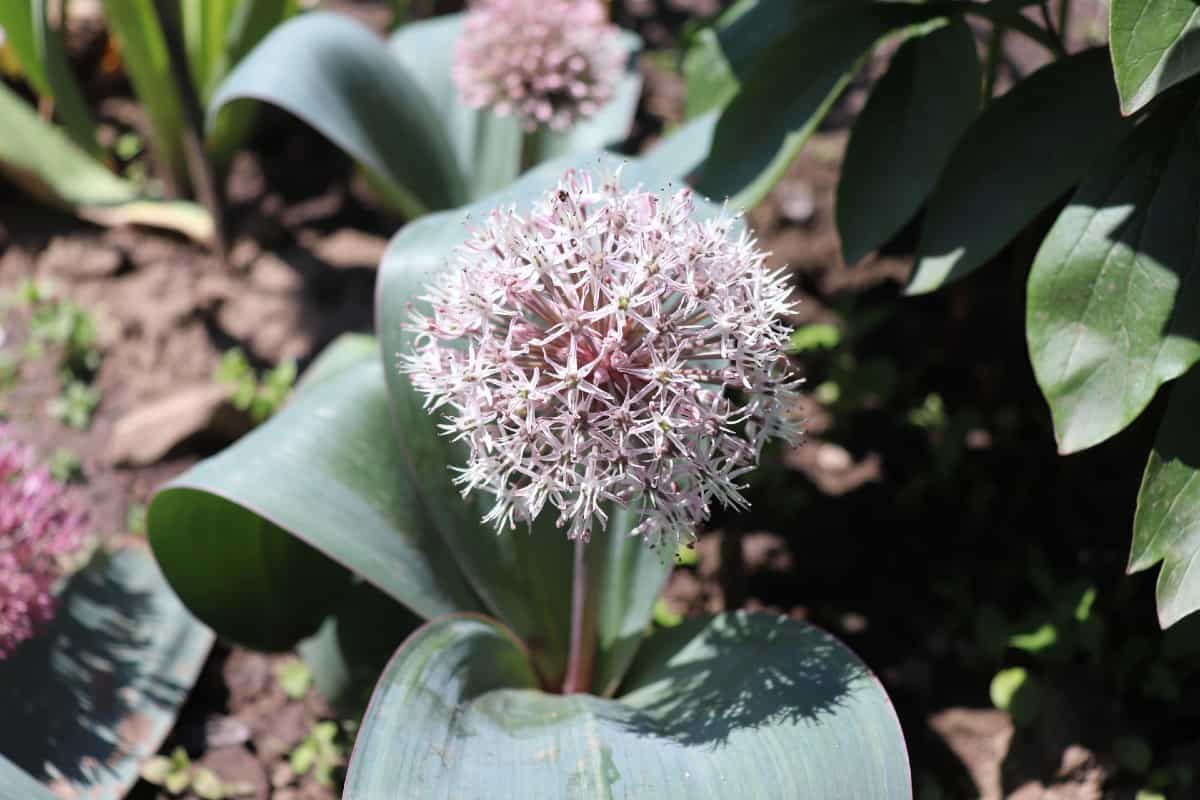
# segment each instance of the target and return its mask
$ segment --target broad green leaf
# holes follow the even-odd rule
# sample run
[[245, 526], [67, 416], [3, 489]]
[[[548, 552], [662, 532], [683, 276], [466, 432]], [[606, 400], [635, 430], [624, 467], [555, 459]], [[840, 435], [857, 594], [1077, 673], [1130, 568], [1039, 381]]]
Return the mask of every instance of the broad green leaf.
[[1162, 561], [1157, 584], [1157, 604], [1160, 624], [1165, 628], [1200, 609], [1200, 572], [1196, 570], [1200, 549], [1200, 426], [1196, 426], [1196, 409], [1200, 407], [1200, 370], [1194, 368], [1173, 385], [1170, 400], [1146, 468], [1138, 498], [1128, 572], [1143, 571]]
[[[916, 4], [831, 4], [826, 11], [805, 17], [804, 23], [772, 45], [743, 77], [741, 90], [725, 108], [714, 132], [712, 150], [696, 188], [715, 199], [729, 198], [733, 208], [746, 209], [755, 206], [781, 178], [794, 157], [832, 107], [874, 44], [893, 30], [934, 17], [935, 13]], [[787, 76], [786, 90], [781, 90], [780, 76]]]
[[186, 125], [182, 103], [171, 67], [169, 51], [153, 0], [103, 0], [106, 21], [120, 48], [124, 69], [149, 119], [152, 132], [151, 148], [165, 172], [179, 189], [188, 186], [188, 171], [183, 149], [183, 135]]
[[776, 616], [737, 614], [689, 621], [653, 636], [643, 648], [619, 699], [541, 693], [522, 646], [510, 633], [489, 619], [459, 615], [434, 621], [415, 633], [398, 651], [381, 678], [361, 727], [347, 777], [345, 799], [482, 797], [659, 798], [798, 797], [884, 800], [911, 797], [909, 770], [900, 725], [881, 686], [854, 655], [828, 635], [808, 625]]
[[371, 353], [366, 360], [307, 386], [278, 414], [227, 450], [193, 468], [157, 494], [148, 509], [148, 526], [155, 553], [173, 587], [194, 612], [226, 637], [262, 647], [284, 647], [313, 632], [334, 609], [348, 581], [343, 565], [419, 615], [427, 617], [478, 606], [439, 535], [415, 486], [403, 479], [405, 458], [392, 435], [381, 365]]
[[[404, 227], [390, 243], [380, 267], [376, 312], [396, 432], [413, 471], [407, 474], [421, 497], [427, 499], [431, 516], [484, 605], [533, 647], [535, 663], [551, 685], [565, 666], [572, 562], [571, 549], [563, 533], [554, 528], [552, 514], [543, 514], [530, 533], [520, 531], [498, 535], [481, 522], [487, 498], [464, 504], [451, 479], [451, 467], [466, 464], [466, 453], [438, 434], [435, 419], [424, 409], [424, 401], [394, 364], [400, 354], [412, 351], [412, 334], [402, 327], [415, 306], [420, 307], [427, 287], [447, 269], [452, 250], [468, 238], [467, 218], [483, 219], [492, 208], [511, 203], [523, 208], [552, 189], [567, 167], [611, 172], [622, 166], [624, 185], [644, 184], [649, 190], [662, 191], [675, 175], [660, 171], [678, 166], [669, 162], [624, 161], [616, 156], [593, 153], [546, 163], [530, 171], [504, 191], [465, 208], [429, 216]], [[596, 679], [607, 681], [622, 674], [622, 654], [606, 652], [609, 646], [621, 651], [634, 630], [644, 628], [651, 616], [654, 592], [623, 607], [613, 607], [614, 618], [600, 627], [610, 632], [602, 645], [602, 668]], [[611, 581], [621, 581], [626, 570], [634, 571], [657, 588], [670, 565], [657, 559], [651, 567], [622, 544], [609, 551]], [[700, 213], [715, 213], [713, 206], [699, 201]]]
[[0, 123], [4, 128], [4, 135], [0, 137], [0, 173], [40, 200], [74, 211], [78, 215], [102, 225], [141, 224], [173, 229], [201, 242], [211, 241], [213, 233], [212, 220], [206, 211], [193, 203], [157, 201], [141, 197], [136, 187], [113, 174], [81, 150], [59, 130], [41, 120], [33, 109], [11, 90], [0, 84]]
[[339, 336], [322, 351], [305, 370], [296, 385], [295, 391], [298, 392], [309, 386], [317, 384], [349, 368], [378, 357], [380, 350], [379, 341], [373, 336], [365, 334], [346, 333]]
[[913, 276], [906, 290], [911, 295], [933, 291], [983, 266], [1040, 213], [1079, 181], [1093, 162], [1111, 149], [1130, 126], [1121, 116], [1104, 49], [1096, 48], [1056, 61], [1033, 74], [990, 105], [969, 128], [953, 152], [927, 206]]
[[507, 186], [520, 172], [522, 130], [514, 117], [505, 118], [471, 109], [459, 101], [458, 91], [450, 73], [454, 50], [462, 28], [462, 14], [449, 14], [405, 25], [392, 34], [388, 43], [389, 50], [425, 93], [445, 128], [457, 160], [458, 168], [468, 183], [468, 195], [463, 201], [480, 197]]
[[74, 143], [93, 157], [101, 157], [102, 153], [95, 136], [95, 128], [86, 104], [72, 73], [64, 50], [61, 32], [50, 18], [49, 0], [12, 0], [0, 5], [0, 27], [4, 30], [6, 43], [12, 48], [29, 83], [39, 94], [53, 99], [55, 113]]
[[[187, 612], [164, 581], [143, 543], [131, 543], [111, 553], [102, 551], [69, 580], [60, 597], [61, 607], [46, 631], [0, 662], [0, 702], [5, 712], [0, 734], [0, 798], [23, 782], [12, 773], [18, 768], [51, 787], [56, 797], [83, 797], [118, 800], [137, 779], [139, 763], [157, 751], [205, 661], [213, 636]], [[38, 796], [21, 792], [21, 800]]]
[[366, 707], [375, 683], [392, 654], [405, 638], [421, 624], [422, 620], [393, 599], [365, 581], [356, 581], [315, 635], [299, 643], [297, 650], [307, 666], [322, 697], [351, 718], [360, 718]]
[[[718, 111], [714, 110], [686, 122], [671, 132], [638, 159], [637, 168], [640, 173], [657, 176], [668, 181], [678, 181], [688, 178], [701, 167], [711, 147], [712, 138], [718, 118]], [[663, 188], [657, 184], [651, 184], [656, 188]]]
[[1200, 8], [1194, 0], [1113, 0], [1110, 11], [1110, 50], [1122, 107], [1127, 115], [1135, 112], [1166, 89], [1200, 72], [1200, 51], [1196, 37], [1200, 34]]
[[1200, 184], [1193, 179], [1200, 171], [1200, 117], [1192, 108], [1163, 108], [1137, 127], [1114, 153], [1102, 156], [1059, 217], [1037, 254], [1028, 282], [1027, 337], [1036, 378], [1050, 406], [1060, 451], [1066, 454], [1090, 447], [1118, 433], [1142, 412], [1161, 384], [1182, 374], [1200, 355], [1200, 295], [1198, 259], [1200, 247], [1195, 220], [1181, 210], [1200, 208]]
[[847, 146], [837, 193], [837, 221], [845, 261], [852, 264], [887, 242], [916, 214], [933, 188], [958, 139], [974, 119], [979, 105], [980, 69], [973, 32], [960, 18], [931, 33], [911, 38], [894, 54], [886, 74], [878, 81], [857, 121]]
[[[628, 135], [640, 95], [642, 79], [638, 70], [628, 69], [617, 88], [616, 96], [594, 116], [561, 133], [545, 130], [534, 134], [527, 143], [515, 117], [499, 117], [487, 111], [477, 111], [464, 105], [451, 75], [454, 50], [462, 28], [462, 14], [448, 14], [401, 27], [389, 39], [389, 48], [425, 92], [445, 125], [457, 156], [460, 169], [469, 182], [471, 199], [477, 199], [507, 186], [526, 167], [572, 153], [603, 148], [621, 141]], [[623, 43], [631, 54], [640, 47], [640, 40], [632, 34], [622, 33]]]
[[[228, 72], [248, 54], [267, 33], [295, 12], [297, 0], [259, 0], [255, 2], [239, 2], [235, 0], [181, 0], [182, 29], [191, 73], [201, 104], [207, 104]], [[207, 145], [214, 162], [224, 165], [249, 131], [254, 119], [254, 105], [238, 104], [222, 110], [217, 116], [207, 138]]]
[[232, 72], [216, 92], [207, 110], [210, 130], [221, 108], [235, 100], [255, 99], [277, 105], [307, 123], [380, 178], [390, 183], [391, 196], [405, 198], [405, 211], [413, 217], [432, 209], [452, 207], [466, 200], [468, 187], [437, 111], [408, 71], [393, 58], [386, 45], [364, 27], [340, 15], [321, 12], [305, 14], [274, 29]]

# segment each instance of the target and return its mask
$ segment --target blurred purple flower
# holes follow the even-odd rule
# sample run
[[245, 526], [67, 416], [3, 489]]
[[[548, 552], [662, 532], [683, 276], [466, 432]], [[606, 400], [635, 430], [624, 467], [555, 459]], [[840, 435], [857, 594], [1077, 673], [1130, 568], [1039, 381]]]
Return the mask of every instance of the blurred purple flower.
[[642, 521], [634, 531], [655, 544], [694, 537], [694, 526], [708, 516], [713, 498], [728, 506], [745, 506], [740, 478], [754, 466], [768, 438], [789, 438], [795, 430], [785, 417], [797, 391], [785, 352], [790, 330], [779, 318], [792, 310], [784, 274], [765, 269], [765, 256], [749, 233], [730, 236], [733, 221], [727, 214], [704, 222], [694, 220], [691, 192], [685, 189], [666, 202], [641, 190], [622, 192], [615, 176], [595, 188], [590, 174], [571, 171], [525, 218], [512, 209], [498, 209], [455, 255], [454, 270], [424, 298], [433, 308], [429, 317], [415, 312], [408, 328], [416, 334], [415, 350], [400, 361], [431, 409], [447, 411], [443, 432], [470, 445], [469, 463], [456, 478], [466, 493], [478, 488], [495, 496], [495, 505], [484, 519], [502, 530], [536, 517], [548, 502], [559, 511], [558, 523], [572, 539], [588, 538], [594, 523], [606, 521], [606, 504], [641, 504]]
[[598, 0], [475, 0], [467, 14], [455, 53], [453, 77], [466, 104], [474, 108], [489, 108], [502, 117], [515, 114], [528, 132], [543, 125], [561, 131], [581, 118], [589, 117], [610, 100], [622, 75], [626, 54], [618, 35], [619, 29], [607, 21], [605, 6]]
[[63, 563], [82, 545], [86, 516], [69, 505], [65, 488], [51, 477], [47, 469], [35, 466], [31, 449], [17, 440], [10, 426], [0, 422], [0, 659], [9, 656], [19, 644], [35, 635], [39, 628], [53, 617], [57, 605], [52, 590], [63, 573]]

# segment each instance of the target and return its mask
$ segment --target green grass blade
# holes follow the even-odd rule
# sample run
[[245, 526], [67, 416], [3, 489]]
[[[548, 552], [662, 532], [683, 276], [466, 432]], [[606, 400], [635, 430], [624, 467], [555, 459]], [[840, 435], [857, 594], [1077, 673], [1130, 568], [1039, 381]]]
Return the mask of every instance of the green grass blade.
[[0, 23], [30, 85], [41, 95], [53, 98], [56, 115], [73, 141], [91, 155], [98, 158], [104, 155], [96, 140], [94, 123], [67, 61], [60, 32], [50, 18], [46, 0], [12, 0], [0, 4]]
[[185, 120], [181, 99], [174, 81], [166, 39], [152, 0], [103, 0], [108, 24], [120, 47], [126, 71], [137, 95], [145, 107], [152, 130], [152, 149], [166, 176], [176, 188], [187, 187], [188, 175], [183, 146]]

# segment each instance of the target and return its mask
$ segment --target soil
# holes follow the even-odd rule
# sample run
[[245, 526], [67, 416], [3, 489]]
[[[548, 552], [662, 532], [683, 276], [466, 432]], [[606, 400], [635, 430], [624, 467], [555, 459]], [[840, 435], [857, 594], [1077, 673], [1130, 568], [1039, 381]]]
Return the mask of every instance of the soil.
[[[1143, 719], [1111, 701], [1101, 680], [1081, 667], [1073, 680], [1050, 683], [1048, 707], [1039, 724], [1018, 726], [988, 701], [989, 669], [963, 653], [974, 642], [955, 611], [965, 591], [975, 603], [1018, 615], [1031, 605], [1021, 560], [1034, 541], [1057, 574], [1094, 576], [1102, 593], [1119, 597], [1132, 629], [1154, 635], [1152, 578], [1123, 578], [1130, 517], [1152, 423], [1137, 424], [1110, 447], [1064, 460], [1055, 455], [1048, 419], [1024, 354], [1021, 272], [1005, 268], [1023, 254], [1007, 252], [973, 280], [931, 298], [896, 298], [910, 268], [915, 226], [859, 265], [843, 263], [833, 218], [834, 192], [848, 128], [879, 63], [869, 66], [770, 197], [748, 217], [775, 264], [790, 267], [802, 302], [795, 324], [829, 323], [853, 341], [853, 355], [819, 352], [802, 358], [813, 391], [803, 403], [808, 435], [802, 444], [770, 452], [748, 514], [716, 517], [699, 539], [697, 564], [676, 568], [663, 594], [667, 606], [686, 614], [741, 608], [775, 610], [817, 623], [841, 637], [879, 674], [897, 706], [909, 743], [919, 797], [1091, 798], [1129, 796], [1138, 783], [1118, 765], [1111, 737]], [[31, 204], [11, 191], [0, 198], [0, 293], [31, 277], [47, 282], [97, 316], [104, 358], [95, 381], [103, 397], [88, 431], [74, 431], [49, 418], [45, 407], [61, 388], [53, 356], [25, 362], [17, 386], [4, 396], [5, 413], [44, 455], [63, 447], [81, 456], [85, 492], [97, 534], [125, 533], [133, 509], [171, 477], [236, 439], [250, 425], [214, 386], [213, 372], [223, 352], [236, 344], [260, 369], [293, 358], [302, 366], [341, 331], [370, 331], [374, 271], [383, 247], [402, 221], [380, 210], [334, 147], [291, 119], [269, 112], [249, 149], [237, 156], [228, 180], [228, 260], [162, 232], [100, 229]], [[311, 688], [302, 699], [289, 699], [274, 675], [282, 658], [218, 644], [163, 753], [177, 746], [258, 800], [325, 800], [339, 793], [291, 770], [287, 756], [331, 710]], [[669, 47], [685, 21], [720, 5], [702, 0], [625, 0], [615, 14], [654, 47]], [[648, 89], [631, 142], [648, 142], [679, 115], [683, 91], [677, 78], [644, 58]], [[0, 344], [18, 351], [28, 335], [28, 313], [17, 309], [3, 318]], [[935, 393], [951, 421], [939, 427], [910, 423], [899, 410], [923, 409]], [[382, 3], [342, 3], [377, 28], [387, 25]], [[137, 118], [137, 107], [109, 97], [110, 124]], [[1150, 729], [1178, 752], [1185, 728], [1173, 723]], [[1038, 57], [1014, 49], [1012, 71], [1030, 70]], [[823, 403], [820, 388], [835, 382], [841, 399]], [[139, 797], [164, 796], [142, 783]], [[1091, 31], [1084, 16], [1074, 29]]]

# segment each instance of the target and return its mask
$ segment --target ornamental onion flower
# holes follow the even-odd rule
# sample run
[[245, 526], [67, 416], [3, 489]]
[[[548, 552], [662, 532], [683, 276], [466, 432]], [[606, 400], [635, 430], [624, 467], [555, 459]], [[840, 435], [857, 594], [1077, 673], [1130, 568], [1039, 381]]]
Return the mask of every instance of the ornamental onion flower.
[[598, 0], [476, 0], [468, 12], [456, 47], [452, 75], [465, 103], [474, 108], [490, 108], [501, 117], [515, 114], [528, 132], [544, 125], [562, 131], [579, 119], [589, 117], [610, 100], [621, 77], [626, 56], [615, 26], [607, 22], [604, 5]]
[[62, 575], [64, 558], [80, 549], [86, 520], [84, 514], [69, 507], [64, 487], [53, 479], [45, 468], [34, 468], [32, 450], [21, 444], [10, 427], [0, 422], [0, 659], [9, 656], [17, 646], [34, 635], [55, 614], [56, 602], [52, 592], [55, 583]]
[[703, 222], [694, 220], [691, 191], [685, 188], [666, 201], [641, 190], [622, 192], [616, 175], [595, 188], [591, 174], [572, 171], [524, 217], [512, 208], [497, 209], [455, 254], [451, 272], [425, 296], [432, 313], [413, 312], [408, 329], [414, 333], [414, 352], [401, 356], [401, 367], [427, 399], [426, 408], [445, 412], [443, 433], [469, 445], [469, 461], [456, 477], [465, 495], [476, 489], [492, 494], [496, 502], [484, 519], [502, 530], [533, 519], [549, 503], [571, 539], [587, 539], [594, 524], [606, 522], [606, 505], [639, 503], [643, 521], [632, 531], [656, 545], [694, 537], [694, 526], [708, 516], [713, 499], [732, 507], [746, 506], [740, 478], [753, 468], [767, 439], [794, 433], [785, 416], [799, 382], [791, 378], [785, 351], [789, 330], [778, 318], [793, 311], [783, 273], [765, 269], [765, 256], [748, 232], [730, 236], [734, 220], [726, 214]]

